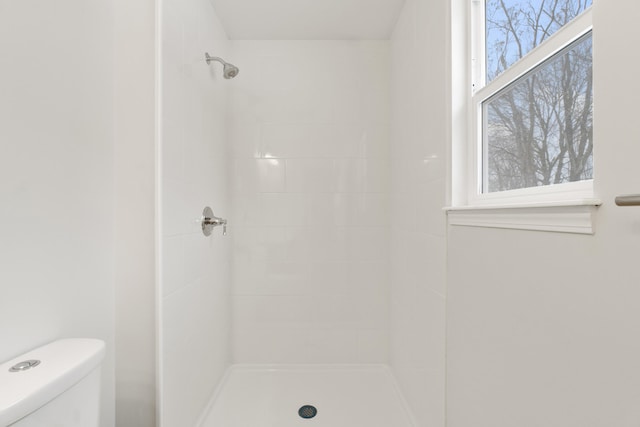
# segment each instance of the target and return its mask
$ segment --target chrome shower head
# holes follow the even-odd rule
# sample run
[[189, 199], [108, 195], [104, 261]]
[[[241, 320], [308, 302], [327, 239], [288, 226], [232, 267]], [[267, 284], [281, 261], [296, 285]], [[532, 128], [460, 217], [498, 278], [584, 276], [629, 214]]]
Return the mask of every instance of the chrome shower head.
[[239, 69], [235, 66], [231, 64], [227, 63], [225, 65], [224, 63], [223, 75], [225, 79], [231, 79], [237, 76], [239, 72]]
[[239, 72], [239, 68], [229, 63], [218, 57], [213, 57], [206, 53], [205, 54], [205, 58], [208, 65], [213, 61], [219, 62], [224, 65], [223, 74], [224, 79], [231, 79], [237, 76]]

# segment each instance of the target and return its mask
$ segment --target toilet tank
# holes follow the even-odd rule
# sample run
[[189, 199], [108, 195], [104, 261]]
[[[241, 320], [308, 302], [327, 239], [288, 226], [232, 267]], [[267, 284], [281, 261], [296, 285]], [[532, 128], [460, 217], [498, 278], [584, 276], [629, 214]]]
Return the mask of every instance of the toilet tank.
[[105, 352], [105, 345], [103, 341], [92, 339], [64, 339], [49, 344], [29, 352], [0, 365], [0, 427], [95, 427], [99, 426], [100, 380], [100, 368]]

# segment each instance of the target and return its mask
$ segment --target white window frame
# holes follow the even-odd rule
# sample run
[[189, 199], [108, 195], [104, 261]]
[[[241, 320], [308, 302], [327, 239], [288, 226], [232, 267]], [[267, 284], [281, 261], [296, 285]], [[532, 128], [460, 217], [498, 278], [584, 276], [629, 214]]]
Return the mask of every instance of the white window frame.
[[467, 186], [469, 205], [483, 205], [500, 203], [529, 202], [554, 202], [571, 199], [593, 198], [593, 179], [576, 182], [488, 193], [482, 193], [483, 179], [483, 122], [482, 106], [484, 102], [515, 81], [543, 64], [550, 58], [592, 30], [592, 6], [572, 21], [561, 28], [554, 34], [515, 63], [489, 83], [486, 83], [485, 60], [485, 0], [472, 0], [471, 62], [472, 66], [472, 84], [469, 117], [469, 124], [472, 134], [469, 143], [468, 152], [472, 160]]
[[[447, 208], [450, 225], [462, 225], [593, 234], [594, 209], [602, 203], [594, 197], [594, 179], [575, 182], [488, 193], [482, 193], [483, 177], [483, 158], [482, 103], [521, 77], [534, 70], [550, 58], [593, 30], [592, 5], [572, 21], [564, 26], [486, 85], [485, 48], [485, 0], [453, 0], [451, 17], [452, 69], [452, 134], [451, 207]], [[466, 35], [461, 38], [459, 32], [464, 25]], [[466, 71], [460, 69], [464, 64]], [[464, 88], [459, 87], [464, 82]]]

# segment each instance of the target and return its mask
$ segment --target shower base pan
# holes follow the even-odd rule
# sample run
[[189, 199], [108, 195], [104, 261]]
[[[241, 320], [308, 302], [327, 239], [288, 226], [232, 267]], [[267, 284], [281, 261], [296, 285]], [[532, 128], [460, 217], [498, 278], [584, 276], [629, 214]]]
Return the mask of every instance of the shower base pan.
[[414, 423], [404, 400], [388, 367], [380, 365], [234, 365], [227, 371], [199, 427], [415, 427]]

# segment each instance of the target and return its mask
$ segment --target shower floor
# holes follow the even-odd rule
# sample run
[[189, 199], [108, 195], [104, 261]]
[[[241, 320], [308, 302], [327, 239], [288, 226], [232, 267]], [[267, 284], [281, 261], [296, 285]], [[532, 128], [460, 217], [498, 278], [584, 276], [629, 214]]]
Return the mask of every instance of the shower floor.
[[[385, 365], [276, 366], [237, 365], [230, 368], [221, 385], [200, 427], [415, 427], [390, 371]], [[317, 408], [317, 415], [310, 419], [302, 419], [297, 412], [304, 405], [311, 405]]]

